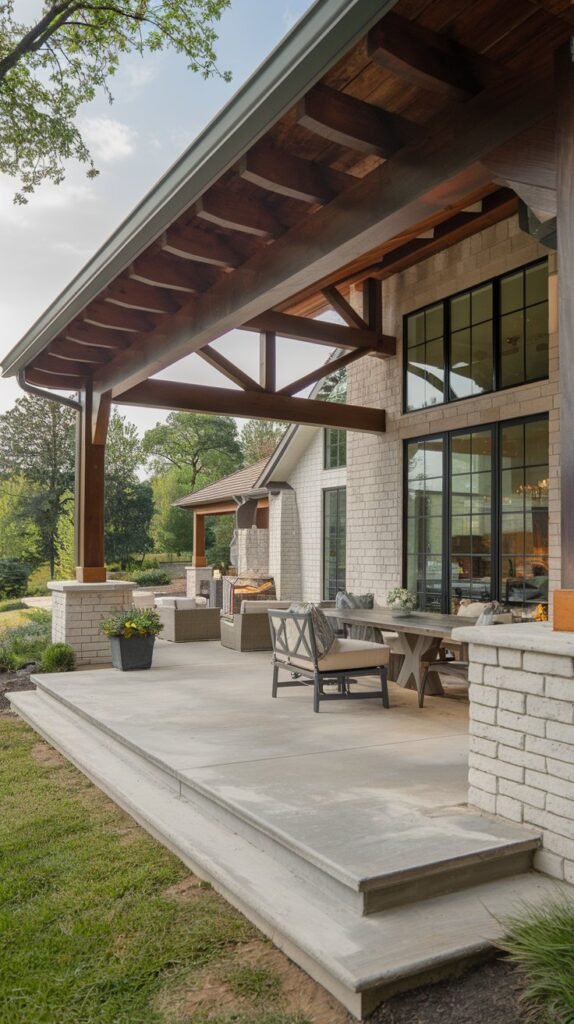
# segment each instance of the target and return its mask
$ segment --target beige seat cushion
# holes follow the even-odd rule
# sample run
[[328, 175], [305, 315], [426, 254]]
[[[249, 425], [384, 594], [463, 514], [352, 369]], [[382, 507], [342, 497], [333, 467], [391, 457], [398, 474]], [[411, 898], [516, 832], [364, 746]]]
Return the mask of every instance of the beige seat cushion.
[[[387, 665], [389, 660], [389, 648], [385, 645], [357, 640], [336, 638], [327, 655], [318, 660], [319, 672], [342, 671]], [[313, 664], [310, 659], [291, 657], [288, 664], [312, 670]]]
[[457, 616], [466, 617], [478, 618], [486, 606], [484, 602], [470, 602], [466, 604], [461, 603], [457, 612]]
[[287, 610], [291, 603], [287, 601], [271, 600], [263, 600], [257, 601], [244, 599], [241, 603], [241, 614], [256, 614], [265, 613], [269, 610], [279, 609], [280, 610]]
[[156, 598], [156, 607], [161, 608], [172, 608], [179, 611], [188, 610], [207, 607], [207, 598], [203, 596], [198, 595], [195, 597], [168, 597], [170, 596]]

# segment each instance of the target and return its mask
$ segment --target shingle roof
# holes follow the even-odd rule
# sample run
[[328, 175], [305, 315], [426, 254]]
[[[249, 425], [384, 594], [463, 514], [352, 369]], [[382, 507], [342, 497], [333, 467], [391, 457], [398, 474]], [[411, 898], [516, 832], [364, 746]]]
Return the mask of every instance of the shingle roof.
[[253, 490], [269, 459], [265, 458], [252, 465], [239, 470], [215, 482], [172, 503], [176, 507], [183, 507], [187, 508], [229, 500], [236, 496]]

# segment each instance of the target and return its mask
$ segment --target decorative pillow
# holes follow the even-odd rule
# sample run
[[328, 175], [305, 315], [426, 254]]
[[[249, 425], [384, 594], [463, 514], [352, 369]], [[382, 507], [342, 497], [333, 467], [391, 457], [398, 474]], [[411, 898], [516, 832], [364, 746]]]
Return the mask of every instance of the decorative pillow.
[[[317, 656], [321, 658], [328, 653], [335, 640], [335, 634], [334, 629], [322, 610], [316, 605], [309, 603], [299, 604], [293, 603], [288, 610], [300, 614], [310, 612], [315, 641]], [[292, 644], [296, 645], [299, 633], [294, 623], [290, 624], [287, 619], [287, 636], [290, 648]], [[298, 656], [305, 656], [304, 650]]]
[[[374, 595], [370, 593], [359, 595], [343, 591], [339, 591], [336, 595], [336, 608], [342, 610], [353, 609], [373, 609], [374, 605]], [[380, 631], [371, 626], [352, 625], [347, 627], [347, 634], [350, 638], [360, 640], [371, 642], [380, 642]]]

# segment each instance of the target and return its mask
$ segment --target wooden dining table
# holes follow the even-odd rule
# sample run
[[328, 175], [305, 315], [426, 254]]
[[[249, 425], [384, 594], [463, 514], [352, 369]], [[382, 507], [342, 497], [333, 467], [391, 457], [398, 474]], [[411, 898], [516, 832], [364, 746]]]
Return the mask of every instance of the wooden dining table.
[[[331, 619], [335, 619], [347, 626], [370, 626], [382, 634], [383, 641], [386, 633], [398, 633], [398, 642], [393, 643], [393, 651], [403, 656], [403, 662], [395, 683], [405, 688], [420, 690], [423, 675], [427, 665], [437, 659], [442, 644], [451, 638], [454, 629], [475, 624], [475, 618], [444, 614], [423, 612], [413, 612], [409, 615], [397, 616], [389, 609], [384, 607], [373, 609], [344, 609], [324, 608], [324, 613]], [[444, 695], [439, 673], [430, 671], [425, 692], [436, 695]]]

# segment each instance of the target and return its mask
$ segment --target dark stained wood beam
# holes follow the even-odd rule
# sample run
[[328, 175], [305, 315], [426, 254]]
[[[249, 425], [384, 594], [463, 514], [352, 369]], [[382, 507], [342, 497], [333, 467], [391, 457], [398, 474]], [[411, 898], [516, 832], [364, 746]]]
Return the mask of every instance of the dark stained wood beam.
[[203, 360], [217, 370], [242, 389], [247, 390], [263, 390], [257, 382], [219, 352], [208, 345], [198, 350], [196, 354]]
[[239, 176], [265, 190], [307, 203], [325, 204], [354, 183], [355, 179], [350, 176], [317, 163], [301, 159], [282, 149], [263, 143], [257, 143], [241, 160], [239, 166]]
[[99, 443], [94, 443], [92, 427], [93, 406], [92, 389], [88, 385], [83, 394], [78, 448], [76, 502], [76, 534], [78, 554], [78, 562], [76, 573], [78, 581], [88, 583], [106, 582], [104, 543], [104, 526], [105, 522], [104, 507], [105, 442], [107, 431], [107, 421], [102, 422], [102, 429], [99, 435]]
[[276, 334], [272, 331], [263, 330], [260, 334], [260, 363], [259, 382], [262, 388], [268, 392], [274, 392], [276, 389]]
[[90, 345], [82, 344], [64, 339], [59, 339], [51, 343], [48, 352], [53, 356], [61, 360], [77, 361], [88, 364], [101, 365], [109, 362], [111, 358], [111, 354], [109, 350]]
[[119, 278], [106, 289], [106, 301], [128, 308], [155, 313], [174, 313], [180, 308], [181, 302], [170, 291], [127, 278]]
[[155, 253], [141, 256], [131, 265], [127, 273], [131, 279], [153, 286], [184, 292], [193, 293], [197, 290], [195, 286], [195, 279], [189, 262], [174, 257], [160, 251]]
[[276, 237], [282, 233], [283, 227], [273, 214], [260, 203], [253, 202], [240, 195], [227, 192], [220, 188], [213, 187], [194, 205], [193, 212], [195, 216], [206, 222], [227, 230], [231, 230], [266, 239]]
[[370, 58], [378, 64], [410, 84], [438, 93], [448, 99], [462, 100], [479, 91], [481, 85], [473, 70], [466, 52], [446, 36], [431, 31], [390, 11], [370, 32], [368, 38], [368, 50]]
[[128, 348], [132, 340], [129, 334], [123, 331], [103, 330], [99, 327], [91, 326], [83, 321], [75, 320], [66, 328], [65, 338], [81, 345], [93, 346], [111, 352], [123, 350]]
[[204, 295], [191, 297], [180, 310], [148, 336], [138, 338], [137, 352], [121, 355], [109, 366], [97, 371], [98, 386], [104, 390], [113, 388], [114, 397], [206, 344], [301, 293], [310, 283], [324, 281], [361, 256], [443, 213], [445, 209], [466, 205], [476, 194], [490, 187], [492, 179], [480, 163], [482, 155], [550, 114], [554, 104], [552, 84], [545, 68], [540, 72], [532, 68], [526, 81], [523, 73], [517, 73], [435, 119], [424, 142], [405, 147], [311, 217], [306, 218], [271, 245], [259, 251], [232, 274], [226, 275]]
[[360, 314], [356, 311], [335, 286], [328, 286], [322, 290], [324, 297], [332, 308], [344, 321], [348, 326], [358, 328], [362, 330], [368, 329], [368, 325]]
[[282, 337], [339, 348], [359, 349], [386, 351], [390, 354], [394, 354], [396, 343], [395, 338], [379, 335], [369, 329], [361, 329], [314, 319], [294, 316], [270, 310], [243, 324], [243, 329], [257, 331], [270, 331]]
[[406, 143], [422, 133], [417, 127], [398, 115], [394, 115], [374, 105], [319, 83], [311, 89], [300, 101], [296, 110], [296, 117], [299, 124], [330, 142], [365, 153], [388, 158]]
[[244, 257], [231, 246], [221, 237], [212, 233], [191, 228], [181, 229], [175, 227], [168, 230], [162, 240], [161, 245], [164, 250], [182, 258], [226, 269], [236, 267], [243, 261]]
[[347, 366], [368, 354], [361, 350], [350, 351], [339, 357], [331, 360], [300, 378], [292, 382], [279, 390], [276, 394], [292, 396], [297, 394], [309, 386], [327, 377], [332, 373], [339, 369]]
[[153, 319], [140, 311], [129, 309], [104, 301], [93, 303], [84, 310], [82, 317], [85, 322], [100, 328], [131, 332], [146, 332], [152, 330], [154, 326]]
[[[367, 324], [370, 330], [377, 334], [382, 334], [382, 320], [383, 316], [382, 303], [382, 285], [380, 280], [371, 277], [364, 280], [363, 285], [363, 317]], [[396, 339], [395, 342], [395, 348], [392, 354], [396, 354]]]
[[58, 377], [67, 376], [75, 377], [90, 376], [90, 366], [79, 361], [63, 360], [44, 351], [34, 362], [34, 367], [45, 372]]
[[72, 377], [70, 376], [59, 376], [37, 369], [33, 366], [26, 369], [25, 374], [27, 382], [38, 387], [66, 391], [79, 391], [84, 388], [88, 379], [86, 375]]
[[229, 415], [332, 427], [371, 433], [383, 433], [385, 429], [385, 414], [383, 410], [284, 396], [257, 391], [253, 392], [200, 386], [164, 380], [148, 380], [121, 394], [115, 401], [122, 404]]

